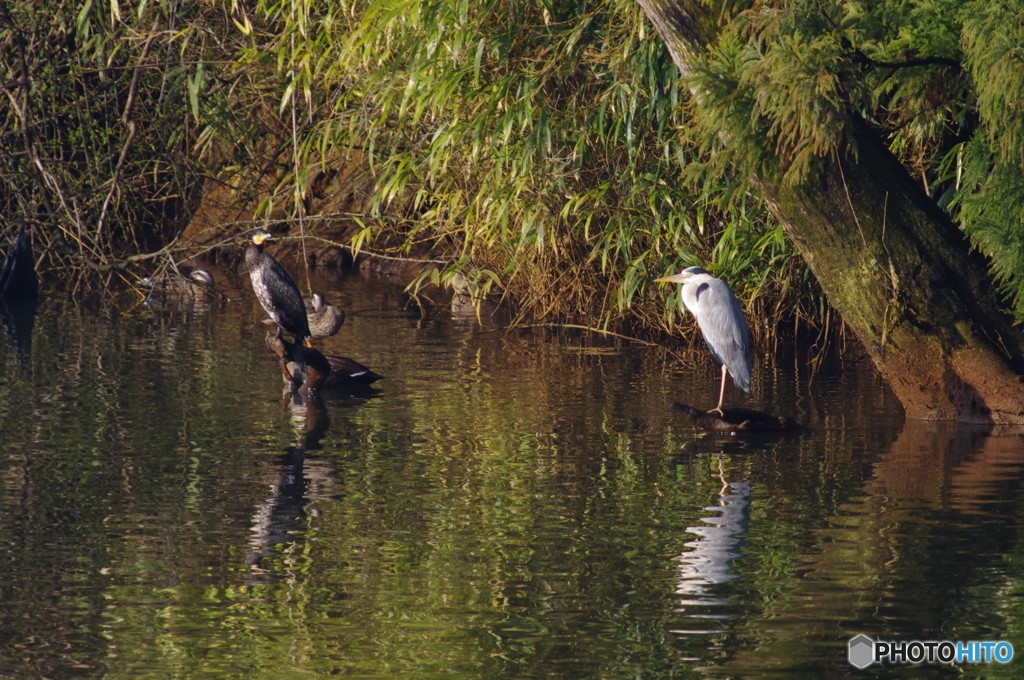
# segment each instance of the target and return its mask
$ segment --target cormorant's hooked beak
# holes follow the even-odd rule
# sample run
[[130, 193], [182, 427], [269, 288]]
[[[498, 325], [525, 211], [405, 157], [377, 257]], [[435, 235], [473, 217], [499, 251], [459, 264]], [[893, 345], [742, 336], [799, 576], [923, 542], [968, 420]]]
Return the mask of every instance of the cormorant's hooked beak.
[[246, 233], [246, 235], [252, 243], [258, 246], [269, 240], [273, 239], [273, 236], [265, 230], [261, 228], [257, 228]]
[[684, 271], [674, 275], [655, 279], [655, 282], [662, 283], [660, 282], [677, 283], [683, 283], [694, 275], [690, 272]]

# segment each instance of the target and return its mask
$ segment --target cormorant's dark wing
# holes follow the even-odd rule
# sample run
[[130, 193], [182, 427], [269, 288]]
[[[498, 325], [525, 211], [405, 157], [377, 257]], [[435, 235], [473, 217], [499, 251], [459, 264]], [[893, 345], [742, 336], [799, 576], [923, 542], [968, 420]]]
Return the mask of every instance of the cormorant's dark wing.
[[266, 256], [265, 266], [254, 272], [254, 289], [260, 302], [275, 321], [288, 332], [305, 337], [310, 335], [304, 302], [294, 281], [283, 267], [272, 257]]

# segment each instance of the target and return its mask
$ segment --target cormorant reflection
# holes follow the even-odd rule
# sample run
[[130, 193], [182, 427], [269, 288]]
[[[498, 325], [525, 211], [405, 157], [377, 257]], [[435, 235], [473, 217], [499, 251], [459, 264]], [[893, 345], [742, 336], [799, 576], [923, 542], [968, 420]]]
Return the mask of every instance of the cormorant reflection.
[[32, 334], [37, 306], [37, 298], [15, 300], [0, 298], [0, 320], [17, 359], [19, 374], [23, 376], [28, 366], [31, 349]]
[[324, 460], [306, 457], [308, 452], [320, 449], [320, 441], [327, 431], [330, 421], [320, 394], [306, 395], [285, 388], [281, 408], [288, 410], [293, 421], [302, 434], [294, 446], [278, 458], [270, 475], [270, 496], [256, 508], [251, 529], [250, 548], [247, 561], [251, 568], [247, 583], [253, 584], [268, 583], [280, 578], [262, 566], [263, 558], [288, 551], [287, 547], [303, 541], [300, 533], [309, 518], [320, 513], [309, 504], [331, 497], [324, 490], [334, 485], [334, 472]]

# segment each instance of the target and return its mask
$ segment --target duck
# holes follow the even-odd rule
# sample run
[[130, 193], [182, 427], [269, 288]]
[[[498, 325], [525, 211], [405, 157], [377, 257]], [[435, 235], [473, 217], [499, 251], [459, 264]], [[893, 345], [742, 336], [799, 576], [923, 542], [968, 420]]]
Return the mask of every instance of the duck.
[[213, 293], [215, 286], [215, 281], [212, 275], [205, 269], [180, 267], [177, 273], [171, 273], [162, 277], [144, 278], [142, 281], [153, 288], [147, 298], [147, 303], [151, 300], [156, 300], [161, 297], [168, 299], [183, 300], [205, 300]]
[[[326, 301], [322, 293], [313, 293], [312, 297], [304, 297], [303, 301], [310, 331], [310, 339], [319, 339], [335, 335], [344, 323], [346, 316], [342, 309]], [[263, 323], [270, 325], [276, 322], [269, 317], [264, 319]]]
[[299, 384], [303, 390], [361, 385], [369, 385], [383, 378], [365, 366], [350, 358], [334, 355], [324, 355], [314, 348], [308, 347], [303, 348], [306, 369], [302, 371], [294, 360], [286, 359], [294, 354], [293, 344], [285, 340], [279, 328], [276, 332], [268, 332], [266, 339], [267, 345], [281, 361], [282, 373], [286, 382]]

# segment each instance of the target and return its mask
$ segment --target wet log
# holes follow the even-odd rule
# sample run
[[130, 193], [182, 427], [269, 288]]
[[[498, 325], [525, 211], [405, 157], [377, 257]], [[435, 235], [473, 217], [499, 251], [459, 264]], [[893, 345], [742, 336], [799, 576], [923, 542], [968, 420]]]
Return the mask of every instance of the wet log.
[[300, 386], [303, 391], [351, 386], [364, 386], [369, 385], [383, 378], [365, 366], [349, 358], [335, 355], [324, 355], [314, 347], [303, 347], [303, 357], [306, 369], [304, 374], [297, 363], [288, 359], [292, 356], [293, 343], [284, 339], [280, 332], [269, 332], [266, 338], [267, 345], [279, 359], [285, 382]]
[[683, 412], [699, 427], [710, 432], [725, 433], [795, 433], [805, 429], [798, 423], [789, 419], [746, 408], [725, 408], [721, 415], [712, 411], [703, 411], [685, 404], [674, 402], [672, 407]]

